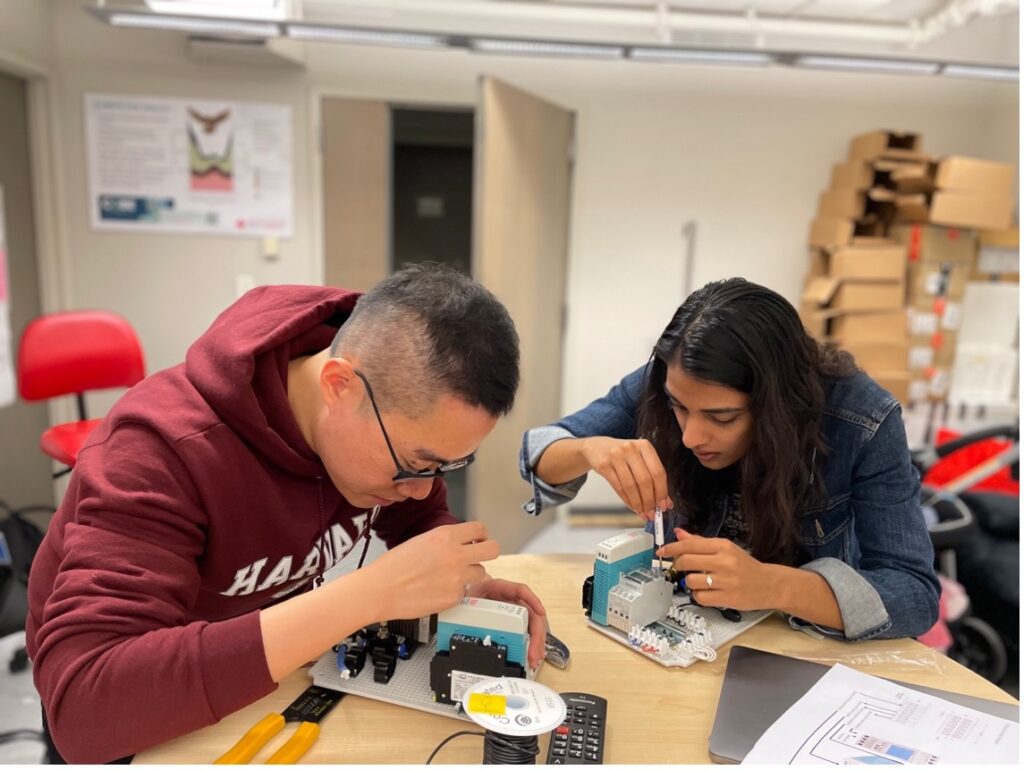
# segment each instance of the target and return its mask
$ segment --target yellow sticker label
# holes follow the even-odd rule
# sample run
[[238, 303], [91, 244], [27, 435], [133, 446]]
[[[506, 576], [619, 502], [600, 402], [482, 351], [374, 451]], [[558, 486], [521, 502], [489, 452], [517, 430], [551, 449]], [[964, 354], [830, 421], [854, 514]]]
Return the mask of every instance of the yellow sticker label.
[[474, 693], [470, 695], [468, 703], [468, 711], [475, 713], [479, 713], [499, 716], [504, 714], [506, 710], [506, 697], [501, 695], [490, 695]]

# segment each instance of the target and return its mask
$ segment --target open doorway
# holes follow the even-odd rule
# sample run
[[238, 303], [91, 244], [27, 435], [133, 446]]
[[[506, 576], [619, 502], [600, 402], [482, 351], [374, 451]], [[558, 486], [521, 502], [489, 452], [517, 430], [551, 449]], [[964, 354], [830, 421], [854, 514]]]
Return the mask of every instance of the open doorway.
[[574, 135], [573, 112], [494, 78], [480, 77], [476, 103], [459, 107], [401, 103], [333, 95], [322, 97], [318, 129], [321, 152], [322, 229], [325, 284], [366, 290], [400, 266], [424, 260], [447, 262], [467, 272], [506, 305], [520, 335], [522, 385], [512, 412], [500, 421], [465, 474], [452, 474], [449, 494], [450, 510], [458, 518], [482, 520], [505, 551], [514, 551], [554, 517], [550, 510], [535, 518], [515, 515], [528, 491], [516, 472], [516, 458], [525, 428], [553, 421], [559, 414]]
[[[474, 114], [470, 109], [431, 109], [391, 106], [391, 272], [410, 264], [427, 261], [444, 263], [471, 276]], [[450, 512], [460, 520], [466, 520], [466, 473], [456, 473], [446, 477]]]

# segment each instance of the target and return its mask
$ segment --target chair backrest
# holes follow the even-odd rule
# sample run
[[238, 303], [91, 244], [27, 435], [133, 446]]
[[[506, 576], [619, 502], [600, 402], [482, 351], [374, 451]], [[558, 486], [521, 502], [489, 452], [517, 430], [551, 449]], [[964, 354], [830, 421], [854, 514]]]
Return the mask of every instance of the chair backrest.
[[23, 333], [19, 347], [17, 366], [19, 391], [22, 398], [28, 401], [41, 400], [68, 394], [81, 394], [89, 390], [133, 386], [145, 376], [142, 350], [134, 330], [124, 318], [108, 311], [67, 311], [40, 316], [30, 322]]

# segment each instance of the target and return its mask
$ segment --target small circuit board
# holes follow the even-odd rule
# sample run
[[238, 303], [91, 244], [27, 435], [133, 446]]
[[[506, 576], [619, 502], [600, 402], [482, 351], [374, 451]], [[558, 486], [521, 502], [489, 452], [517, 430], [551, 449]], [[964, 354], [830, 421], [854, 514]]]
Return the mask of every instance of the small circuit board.
[[711, 661], [717, 657], [717, 649], [772, 614], [771, 610], [748, 611], [739, 613], [739, 620], [728, 620], [719, 609], [692, 604], [685, 595], [674, 597], [668, 616], [641, 627], [635, 627], [626, 632], [614, 627], [600, 624], [588, 619], [589, 626], [640, 654], [666, 667], [687, 667], [700, 660]]
[[687, 667], [700, 660], [711, 661], [717, 657], [717, 649], [771, 614], [773, 610], [739, 611], [727, 608], [704, 607], [693, 602], [684, 577], [672, 568], [666, 569], [654, 557], [656, 541], [663, 539], [644, 531], [630, 530], [600, 542], [596, 550], [593, 574], [584, 581], [582, 603], [591, 627], [664, 666]]
[[533, 678], [537, 672], [523, 665], [529, 644], [527, 610], [522, 606], [485, 599], [465, 597], [455, 606], [428, 618], [385, 622], [361, 629], [323, 655], [310, 671], [315, 685], [455, 718], [466, 719], [460, 704], [463, 694], [480, 680], [495, 677]]

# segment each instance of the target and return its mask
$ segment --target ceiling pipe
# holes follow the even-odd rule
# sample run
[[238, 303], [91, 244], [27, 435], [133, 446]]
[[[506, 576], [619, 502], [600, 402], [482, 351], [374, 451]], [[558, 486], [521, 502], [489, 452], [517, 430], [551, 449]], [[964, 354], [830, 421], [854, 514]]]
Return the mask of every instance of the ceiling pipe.
[[1016, 0], [950, 0], [944, 7], [920, 21], [916, 20], [910, 24], [912, 33], [908, 46], [912, 48], [931, 41], [955, 29], [961, 28], [976, 16], [992, 16], [1005, 14], [1018, 9], [1020, 3]]
[[605, 25], [653, 31], [656, 38], [663, 39], [666, 31], [707, 32], [751, 34], [761, 39], [775, 35], [794, 35], [875, 42], [913, 47], [919, 46], [963, 25], [976, 16], [988, 16], [1010, 12], [1018, 7], [1016, 0], [953, 0], [930, 16], [900, 24], [852, 22], [768, 16], [748, 13], [739, 14], [711, 13], [674, 9], [662, 2], [652, 2], [650, 9], [600, 6], [568, 5], [533, 0], [477, 2], [460, 0], [376, 0], [372, 3], [362, 2], [346, 3], [345, 12], [370, 15], [377, 19], [408, 14], [457, 18], [461, 21], [478, 20], [548, 24]]

